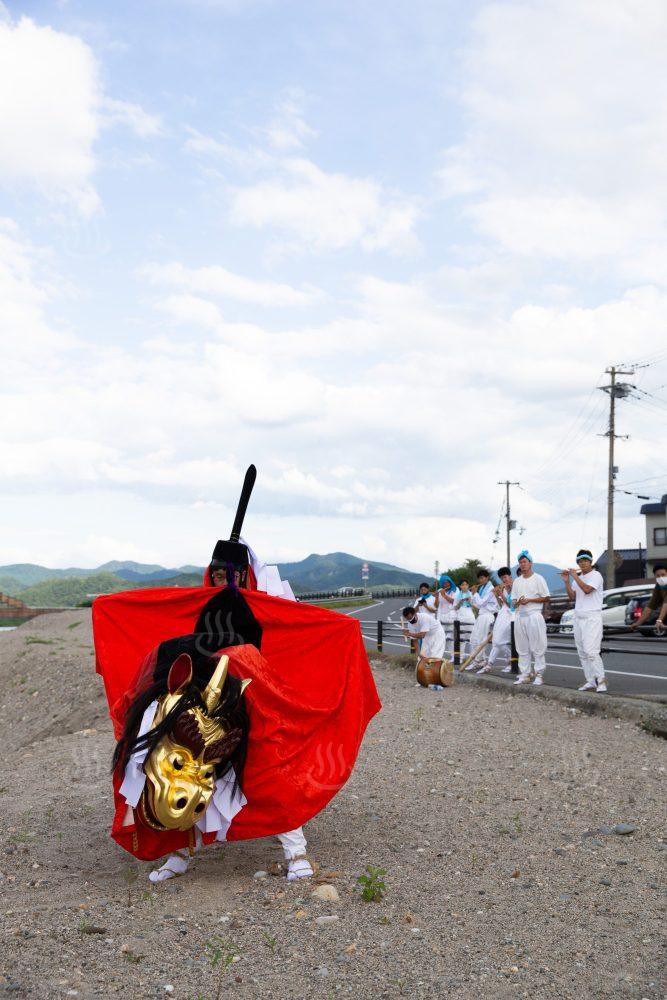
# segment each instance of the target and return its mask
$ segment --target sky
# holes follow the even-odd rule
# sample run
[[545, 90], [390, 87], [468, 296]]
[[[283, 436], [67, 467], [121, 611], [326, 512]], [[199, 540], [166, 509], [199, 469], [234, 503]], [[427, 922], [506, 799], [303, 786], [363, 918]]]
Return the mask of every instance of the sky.
[[617, 477], [616, 546], [646, 541], [639, 494], [657, 498], [666, 493], [667, 321], [667, 7], [662, 0], [514, 0], [460, 3], [456, 0], [117, 0], [0, 3], [0, 392], [0, 563], [94, 566], [113, 558], [174, 565], [206, 562], [216, 538], [228, 536], [245, 467], [254, 461], [259, 474], [244, 533], [267, 560], [297, 560], [312, 552], [344, 551], [422, 571], [475, 557], [496, 567], [505, 561], [504, 537], [493, 543], [505, 493], [498, 481], [512, 480], [512, 514], [524, 532], [514, 536], [513, 551], [528, 545], [537, 561], [569, 566], [578, 547], [606, 548], [607, 366], [622, 365], [636, 390], [618, 403]]

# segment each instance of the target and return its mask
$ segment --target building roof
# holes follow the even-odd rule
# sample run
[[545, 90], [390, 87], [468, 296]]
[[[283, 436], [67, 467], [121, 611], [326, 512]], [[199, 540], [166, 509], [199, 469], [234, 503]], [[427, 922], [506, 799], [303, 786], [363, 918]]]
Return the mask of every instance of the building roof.
[[[640, 557], [640, 549], [637, 547], [633, 548], [615, 548], [614, 552], [622, 557], [624, 561], [630, 561], [634, 560], [639, 561]], [[598, 564], [606, 564], [607, 554], [606, 549], [595, 562]], [[643, 560], [646, 556], [646, 548], [641, 548], [641, 557]]]
[[661, 514], [667, 512], [667, 494], [662, 496], [661, 501], [642, 505], [639, 512], [644, 515], [655, 514]]

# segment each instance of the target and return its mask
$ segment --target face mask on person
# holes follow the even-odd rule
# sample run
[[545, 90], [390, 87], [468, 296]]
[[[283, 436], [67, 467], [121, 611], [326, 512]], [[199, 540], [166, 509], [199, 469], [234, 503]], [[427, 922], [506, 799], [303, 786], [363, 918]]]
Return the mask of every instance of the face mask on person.
[[662, 576], [658, 578], [656, 578], [656, 582], [657, 586], [663, 588], [667, 587], [667, 576]]

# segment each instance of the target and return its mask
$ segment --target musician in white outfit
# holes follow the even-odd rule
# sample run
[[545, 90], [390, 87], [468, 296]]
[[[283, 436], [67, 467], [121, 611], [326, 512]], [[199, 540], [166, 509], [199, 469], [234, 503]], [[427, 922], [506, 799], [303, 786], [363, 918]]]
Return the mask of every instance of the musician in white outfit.
[[497, 572], [501, 584], [493, 590], [500, 604], [500, 609], [496, 617], [493, 629], [491, 651], [487, 662], [477, 672], [481, 674], [488, 672], [494, 667], [499, 659], [506, 659], [506, 664], [502, 669], [502, 673], [509, 673], [511, 669], [511, 627], [515, 617], [514, 607], [511, 596], [512, 580], [510, 567], [502, 567]]
[[600, 654], [603, 630], [602, 619], [603, 588], [604, 584], [602, 575], [593, 568], [591, 550], [581, 549], [576, 556], [578, 569], [571, 568], [561, 573], [569, 597], [575, 601], [574, 636], [579, 657], [585, 676], [585, 682], [578, 690], [606, 693], [608, 689], [604, 672], [603, 662]]
[[[493, 627], [494, 617], [499, 610], [499, 606], [490, 577], [489, 571], [485, 569], [480, 569], [477, 574], [478, 584], [473, 588], [472, 603], [477, 610], [477, 617], [470, 638], [470, 644], [473, 651], [487, 638]], [[469, 671], [483, 666], [487, 663], [486, 646], [475, 657], [465, 669]]]
[[533, 571], [533, 558], [527, 550], [522, 550], [518, 557], [518, 563], [522, 573], [513, 583], [511, 597], [516, 609], [515, 639], [519, 660], [519, 677], [514, 683], [518, 685], [529, 683], [531, 678], [531, 667], [534, 672], [533, 684], [539, 686], [544, 683], [543, 676], [546, 665], [545, 657], [547, 646], [546, 622], [543, 613], [543, 607], [550, 595], [545, 578]]
[[446, 648], [453, 646], [454, 624], [457, 619], [457, 613], [455, 606], [458, 596], [458, 589], [453, 579], [446, 574], [442, 574], [439, 579], [439, 588], [435, 595], [437, 616], [444, 629], [446, 638]]
[[436, 595], [432, 592], [429, 584], [424, 582], [419, 585], [418, 591], [418, 595], [413, 604], [419, 610], [426, 610], [437, 617], [436, 611], [437, 603]]
[[461, 653], [466, 656], [470, 651], [470, 638], [475, 622], [475, 617], [472, 605], [472, 594], [468, 579], [463, 579], [460, 584], [454, 606], [460, 626]]
[[417, 669], [425, 662], [441, 663], [445, 656], [445, 634], [441, 624], [434, 615], [427, 611], [418, 609], [413, 606], [403, 608], [402, 615], [404, 622], [403, 635], [407, 638], [421, 640], [421, 643], [417, 658]]

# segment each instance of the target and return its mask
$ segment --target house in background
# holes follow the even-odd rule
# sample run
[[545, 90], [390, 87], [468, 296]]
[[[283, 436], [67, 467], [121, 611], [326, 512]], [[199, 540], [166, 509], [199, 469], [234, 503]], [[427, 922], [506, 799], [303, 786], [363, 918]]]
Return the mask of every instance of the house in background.
[[654, 566], [660, 563], [667, 563], [667, 494], [664, 494], [660, 502], [643, 504], [639, 512], [646, 517], [646, 527], [647, 549], [646, 553], [647, 565], [647, 575], [652, 577]]
[[[646, 551], [641, 545], [636, 548], [622, 548], [614, 549], [615, 570], [614, 575], [614, 588], [642, 583], [646, 576]], [[605, 550], [595, 563], [595, 567], [602, 575], [606, 585], [607, 552]]]

